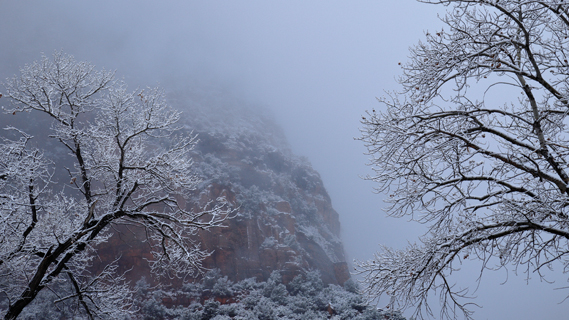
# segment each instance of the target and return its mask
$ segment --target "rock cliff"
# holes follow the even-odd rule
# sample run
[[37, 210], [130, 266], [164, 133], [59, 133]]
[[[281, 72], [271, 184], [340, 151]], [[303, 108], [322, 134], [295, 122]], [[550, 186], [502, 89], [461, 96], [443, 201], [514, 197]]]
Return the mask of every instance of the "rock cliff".
[[255, 277], [260, 280], [266, 280], [273, 270], [280, 270], [285, 282], [291, 280], [302, 270], [319, 270], [325, 283], [343, 284], [349, 277], [340, 235], [339, 215], [334, 209], [320, 177], [307, 160], [293, 154], [282, 132], [269, 115], [260, 109], [216, 94], [208, 93], [209, 101], [202, 101], [177, 94], [173, 104], [181, 107], [187, 115], [185, 124], [187, 129], [197, 133], [200, 140], [195, 150], [196, 171], [203, 180], [200, 186], [198, 199], [202, 204], [222, 195], [237, 208], [235, 216], [227, 222], [227, 227], [199, 233], [198, 237], [205, 249], [214, 252], [205, 262], [207, 268], [219, 268], [222, 274], [235, 281]]
[[[330, 284], [342, 284], [350, 278], [340, 237], [340, 227], [338, 214], [334, 209], [320, 177], [307, 160], [292, 153], [283, 133], [271, 118], [264, 110], [230, 98], [216, 92], [202, 92], [187, 94], [169, 93], [172, 105], [184, 111], [183, 129], [198, 135], [199, 141], [193, 152], [196, 173], [203, 180], [193, 196], [196, 209], [223, 196], [236, 210], [232, 218], [226, 221], [226, 227], [200, 232], [195, 236], [202, 248], [212, 253], [203, 263], [206, 268], [220, 270], [221, 274], [234, 281], [255, 277], [259, 281], [265, 281], [273, 271], [279, 270], [285, 284], [303, 271], [319, 270], [324, 282]], [[102, 261], [111, 261], [121, 255], [121, 270], [132, 270], [126, 275], [129, 279], [135, 281], [144, 276], [149, 279], [149, 270], [143, 258], [151, 258], [146, 248], [132, 237], [144, 238], [143, 230], [131, 230], [111, 239], [98, 253]]]

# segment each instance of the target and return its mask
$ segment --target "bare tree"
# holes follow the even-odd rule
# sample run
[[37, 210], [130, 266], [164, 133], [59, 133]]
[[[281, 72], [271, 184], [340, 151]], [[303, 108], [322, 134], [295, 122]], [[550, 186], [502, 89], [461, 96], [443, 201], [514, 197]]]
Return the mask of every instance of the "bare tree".
[[[14, 105], [3, 109], [9, 114], [30, 110], [53, 120], [48, 138], [56, 143], [60, 151], [33, 147], [35, 138], [14, 127], [5, 129], [21, 137], [9, 140], [7, 133], [0, 142], [0, 270], [2, 298], [5, 302], [4, 319], [14, 319], [45, 289], [57, 291], [56, 285], [67, 284], [72, 290], [71, 294], [59, 297], [58, 302], [74, 299], [87, 318], [116, 318], [129, 311], [131, 292], [122, 275], [116, 273], [117, 264], [110, 264], [94, 275], [89, 267], [96, 256], [97, 245], [108, 240], [117, 225], [136, 225], [145, 227], [148, 243], [153, 246], [151, 266], [154, 273], [166, 272], [179, 275], [197, 272], [201, 267], [201, 260], [208, 255], [186, 236], [196, 231], [220, 225], [227, 213], [222, 201], [199, 212], [192, 212], [188, 194], [200, 182], [192, 172], [192, 162], [189, 153], [196, 141], [196, 136], [182, 134], [176, 126], [180, 113], [166, 105], [162, 91], [156, 88], [127, 93], [125, 85], [115, 80], [112, 72], [98, 71], [89, 63], [79, 62], [62, 53], [56, 53], [52, 59], [45, 57], [21, 69], [21, 75], [7, 81], [5, 97], [11, 99]], [[63, 163], [73, 163], [65, 169], [66, 180], [53, 178], [65, 176], [55, 171]]]
[[419, 0], [426, 3], [445, 5], [448, 9], [440, 31], [425, 33], [426, 40], [410, 49], [410, 61], [402, 66], [401, 92], [389, 94], [380, 100], [386, 107], [385, 111], [370, 111], [363, 119], [362, 139], [368, 148], [374, 173], [368, 178], [378, 183], [377, 191], [387, 193], [388, 215], [398, 217], [407, 216], [428, 226], [428, 231], [417, 244], [411, 244], [404, 250], [382, 248], [371, 261], [359, 263], [359, 272], [365, 275], [367, 293], [373, 296], [389, 295], [394, 308], [414, 307], [418, 318], [433, 314], [427, 302], [428, 293], [438, 293], [442, 305], [441, 318], [471, 317], [468, 289], [462, 290], [448, 278], [465, 259], [481, 260], [481, 271], [510, 267], [543, 277], [542, 270], [558, 265], [560, 272], [567, 272], [569, 265], [569, 178], [567, 174], [569, 150], [568, 114], [569, 48], [569, 4], [561, 0]]

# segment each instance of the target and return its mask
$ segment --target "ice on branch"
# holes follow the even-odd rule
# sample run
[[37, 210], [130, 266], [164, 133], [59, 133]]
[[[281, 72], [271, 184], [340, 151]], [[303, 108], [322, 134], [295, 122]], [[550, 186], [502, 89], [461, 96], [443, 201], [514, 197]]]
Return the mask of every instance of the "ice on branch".
[[132, 293], [114, 263], [95, 273], [91, 267], [99, 244], [105, 241], [122, 226], [145, 228], [146, 241], [152, 248], [153, 259], [150, 263], [154, 273], [180, 277], [201, 271], [201, 259], [207, 256], [188, 236], [199, 230], [219, 226], [227, 216], [229, 208], [222, 199], [201, 210], [194, 210], [196, 205], [190, 202], [189, 194], [200, 181], [192, 172], [192, 160], [189, 153], [197, 141], [195, 136], [176, 127], [181, 113], [169, 107], [161, 89], [148, 89], [129, 92], [123, 83], [114, 79], [113, 72], [95, 69], [91, 64], [74, 60], [71, 56], [56, 51], [52, 58], [45, 57], [22, 68], [20, 75], [6, 81], [4, 103], [10, 101], [11, 105], [3, 108], [9, 115], [27, 111], [30, 121], [50, 120], [51, 126], [37, 129], [36, 138], [16, 128], [8, 128], [0, 141], [0, 300], [0, 309], [6, 319], [14, 319], [44, 291], [69, 293], [57, 298], [56, 305], [72, 301], [77, 307], [74, 311], [87, 318], [119, 318], [130, 312]]
[[[359, 263], [358, 271], [365, 276], [366, 290], [372, 297], [388, 295], [394, 308], [415, 308], [417, 317], [455, 318], [461, 315], [472, 317], [467, 293], [451, 276], [465, 259], [481, 261], [481, 271], [508, 267], [531, 276], [555, 265], [555, 271], [565, 272], [569, 266], [569, 184], [568, 168], [569, 146], [568, 117], [569, 51], [569, 4], [562, 1], [503, 0], [497, 1], [425, 0], [420, 2], [445, 5], [448, 13], [441, 18], [446, 27], [440, 30], [426, 32], [424, 41], [411, 48], [410, 61], [402, 65], [401, 90], [381, 99], [385, 110], [369, 112], [363, 119], [362, 140], [368, 148], [373, 172], [368, 178], [377, 183], [377, 190], [386, 194], [389, 215], [397, 217], [407, 216], [428, 226], [429, 232], [416, 243], [403, 250], [384, 248], [372, 260]], [[433, 315], [428, 303], [429, 294], [439, 295], [442, 308], [441, 315]]]

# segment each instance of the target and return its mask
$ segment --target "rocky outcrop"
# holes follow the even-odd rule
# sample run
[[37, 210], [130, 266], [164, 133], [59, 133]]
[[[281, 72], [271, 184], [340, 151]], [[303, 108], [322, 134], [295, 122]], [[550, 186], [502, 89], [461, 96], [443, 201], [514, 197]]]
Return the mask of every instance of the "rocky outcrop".
[[[185, 110], [185, 128], [198, 134], [199, 142], [194, 150], [195, 169], [202, 181], [192, 198], [198, 207], [223, 196], [236, 210], [232, 218], [226, 221], [226, 227], [202, 231], [195, 235], [202, 248], [213, 253], [203, 262], [206, 268], [219, 269], [221, 274], [234, 281], [255, 277], [260, 281], [265, 281], [274, 270], [279, 270], [286, 284], [302, 271], [319, 270], [323, 281], [330, 284], [343, 284], [350, 277], [344, 255], [340, 234], [339, 218], [318, 174], [306, 159], [293, 155], [281, 131], [270, 118], [261, 111], [230, 99], [209, 100], [205, 104], [194, 98], [177, 94], [173, 104]], [[133, 265], [137, 268], [129, 273], [129, 279], [136, 280], [150, 271], [142, 265], [147, 254], [146, 248], [131, 244], [127, 232], [121, 237], [111, 239], [110, 245], [99, 254], [107, 259], [122, 254], [121, 266], [125, 271]], [[137, 235], [130, 230], [131, 237]]]
[[219, 195], [229, 196], [233, 205], [238, 209], [236, 215], [227, 222], [227, 227], [201, 232], [199, 238], [205, 248], [214, 252], [205, 262], [206, 267], [219, 269], [232, 280], [236, 281], [252, 277], [265, 280], [273, 270], [280, 270], [284, 281], [292, 280], [302, 270], [319, 270], [325, 283], [343, 284], [349, 277], [340, 235], [340, 227], [338, 214], [333, 207], [319, 175], [306, 159], [293, 155], [282, 133], [271, 119], [257, 110], [233, 104], [210, 107], [207, 111], [189, 107], [189, 114], [199, 114], [187, 121], [188, 128], [198, 133], [200, 141], [195, 151], [196, 169], [203, 181], [201, 187], [201, 202], [204, 198], [213, 199]]

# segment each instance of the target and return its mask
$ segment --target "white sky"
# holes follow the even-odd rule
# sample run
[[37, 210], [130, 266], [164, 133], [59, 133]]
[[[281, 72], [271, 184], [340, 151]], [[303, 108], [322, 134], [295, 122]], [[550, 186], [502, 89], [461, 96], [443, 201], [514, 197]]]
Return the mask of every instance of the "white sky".
[[[408, 47], [422, 39], [423, 31], [441, 28], [436, 16], [446, 8], [422, 4], [411, 0], [342, 1], [318, 0], [199, 1], [177, 0], [146, 1], [122, 0], [87, 1], [59, 0], [0, 0], [0, 79], [12, 76], [18, 66], [39, 59], [41, 51], [49, 55], [56, 49], [108, 69], [116, 69], [132, 87], [153, 85], [173, 75], [218, 83], [251, 101], [270, 107], [282, 125], [295, 153], [306, 156], [320, 173], [341, 219], [343, 236], [348, 258], [369, 259], [380, 243], [400, 248], [416, 240], [422, 228], [403, 219], [385, 218], [382, 196], [371, 193], [374, 185], [358, 177], [370, 173], [362, 143], [352, 138], [359, 136], [359, 120], [366, 110], [382, 107], [374, 98], [387, 90], [399, 89], [394, 78], [399, 75], [398, 61], [406, 61]], [[569, 291], [553, 289], [567, 285], [556, 269], [557, 284], [551, 285], [532, 280], [528, 287], [521, 277], [510, 276], [507, 284], [499, 285], [507, 278], [504, 273], [486, 275], [474, 301], [484, 307], [476, 312], [475, 319], [567, 319], [569, 303], [559, 304]], [[459, 284], [466, 285], [477, 276], [476, 269], [469, 266], [455, 277]]]

